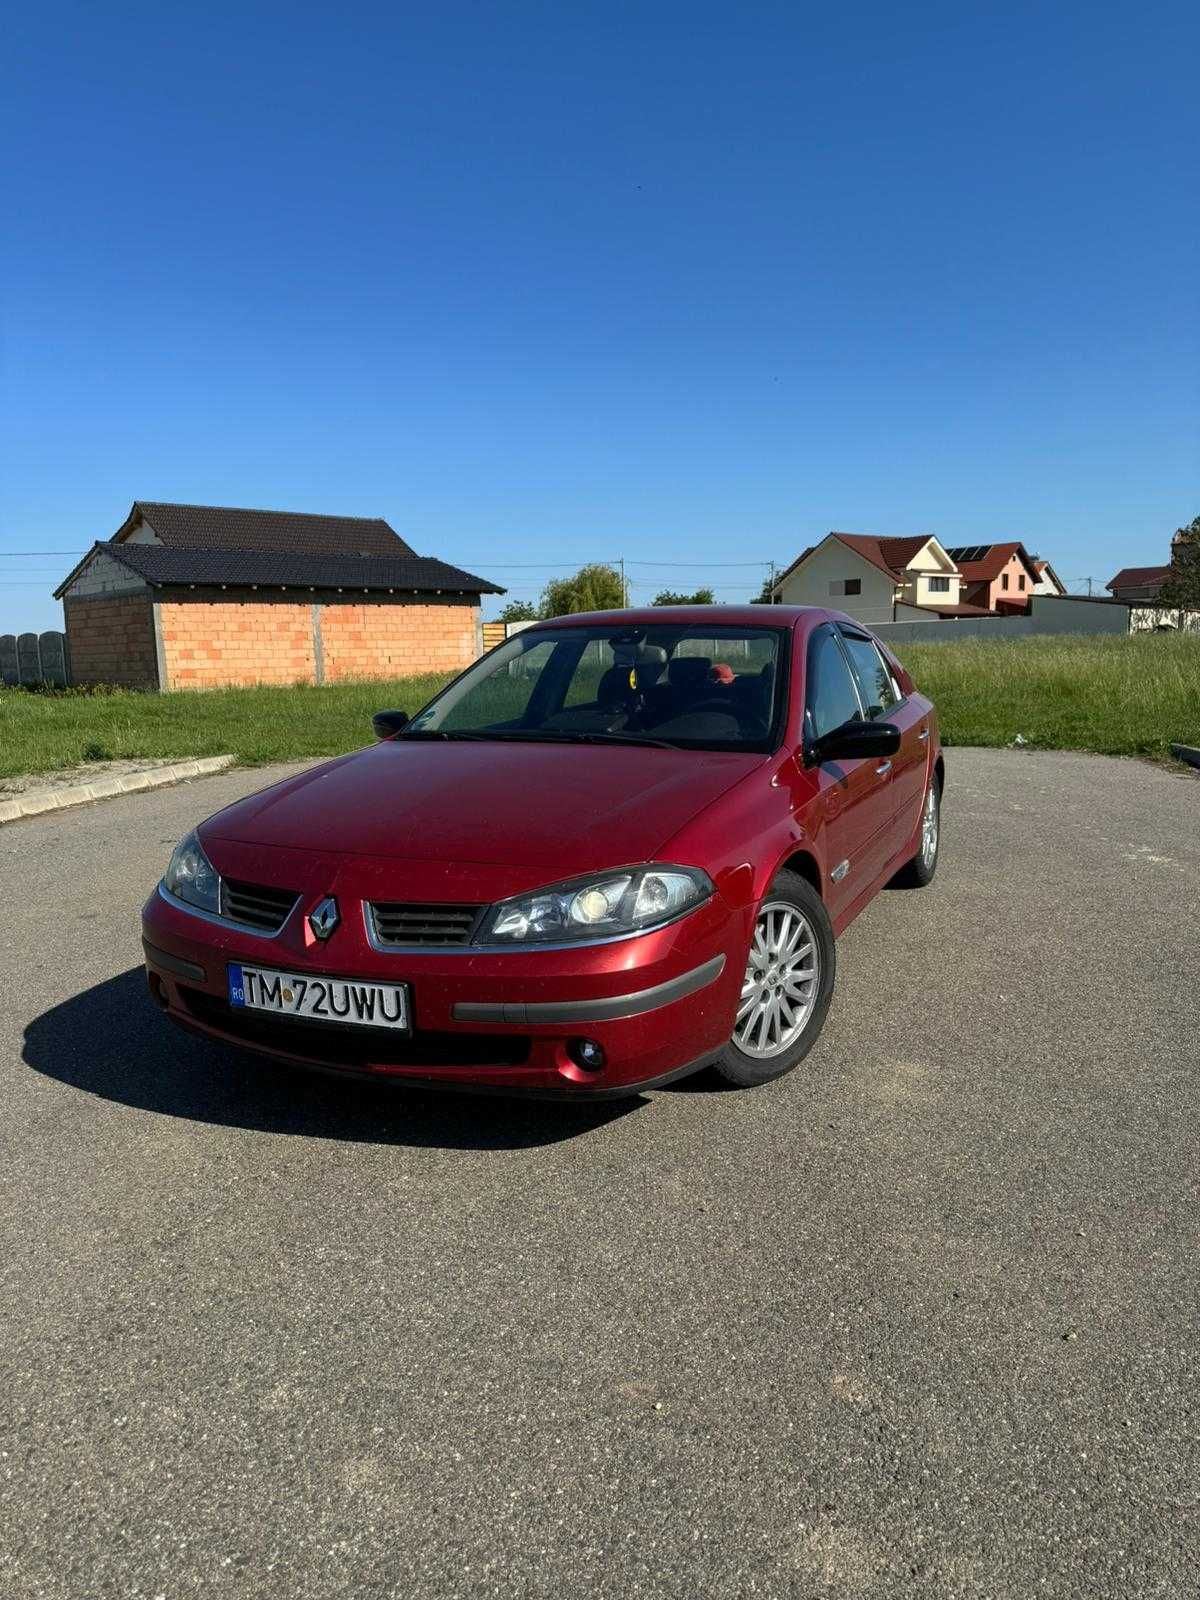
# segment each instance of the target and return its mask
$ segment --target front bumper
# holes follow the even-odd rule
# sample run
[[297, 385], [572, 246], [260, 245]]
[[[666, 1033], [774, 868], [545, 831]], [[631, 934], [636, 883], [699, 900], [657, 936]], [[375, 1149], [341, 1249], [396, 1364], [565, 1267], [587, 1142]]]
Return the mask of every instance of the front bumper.
[[[143, 942], [151, 993], [173, 1022], [207, 1036], [312, 1068], [426, 1084], [590, 1099], [619, 1094], [678, 1076], [714, 1057], [731, 1035], [750, 932], [748, 912], [730, 910], [718, 894], [681, 920], [649, 934], [574, 948], [508, 950], [472, 948], [383, 951], [372, 946], [357, 906], [344, 905], [342, 924], [326, 945], [313, 938], [305, 917], [321, 894], [307, 894], [277, 936], [265, 937], [197, 915], [156, 889], [143, 910]], [[409, 984], [414, 1032], [401, 1038], [380, 1030], [288, 1021], [228, 1006], [227, 966], [234, 961], [320, 976], [401, 981]], [[600, 1069], [583, 1068], [570, 1054], [571, 1041], [593, 1039], [605, 1053]]]

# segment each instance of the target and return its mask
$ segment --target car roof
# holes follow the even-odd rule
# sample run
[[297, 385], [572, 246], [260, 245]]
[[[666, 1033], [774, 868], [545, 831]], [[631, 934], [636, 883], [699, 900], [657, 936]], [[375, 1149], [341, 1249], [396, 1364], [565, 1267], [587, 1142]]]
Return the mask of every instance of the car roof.
[[539, 620], [527, 630], [567, 626], [618, 627], [635, 625], [710, 624], [716, 626], [793, 628], [809, 619], [822, 618], [833, 614], [819, 607], [757, 604], [705, 605], [652, 607], [577, 613]]

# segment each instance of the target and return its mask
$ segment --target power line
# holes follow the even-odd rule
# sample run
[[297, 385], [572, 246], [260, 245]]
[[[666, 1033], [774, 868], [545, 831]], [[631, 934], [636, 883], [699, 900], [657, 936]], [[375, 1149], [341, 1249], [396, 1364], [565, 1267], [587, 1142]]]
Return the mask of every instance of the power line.
[[[580, 564], [607, 565], [619, 568], [623, 560], [626, 567], [647, 567], [653, 569], [738, 568], [769, 568], [773, 563], [767, 559], [741, 562], [714, 562], [701, 559], [685, 562], [641, 560], [627, 558], [616, 558], [611, 560], [584, 562]], [[459, 556], [459, 560], [473, 563], [477, 561], [498, 571], [513, 570], [559, 570], [582, 559], [577, 557], [554, 558], [540, 562], [513, 562], [497, 561], [489, 557]]]
[[[768, 567], [773, 564], [769, 559], [764, 559], [733, 562], [698, 559], [688, 562], [624, 558], [624, 565], [639, 567], [693, 569], [697, 567], [712, 568], [741, 568]], [[537, 570], [560, 567], [574, 561], [590, 564], [577, 557], [560, 557], [538, 562], [499, 562], [490, 556], [459, 556], [460, 560], [483, 562], [499, 570]], [[82, 548], [78, 550], [0, 551], [0, 558], [65, 558], [86, 553]], [[620, 566], [622, 558], [589, 563]]]

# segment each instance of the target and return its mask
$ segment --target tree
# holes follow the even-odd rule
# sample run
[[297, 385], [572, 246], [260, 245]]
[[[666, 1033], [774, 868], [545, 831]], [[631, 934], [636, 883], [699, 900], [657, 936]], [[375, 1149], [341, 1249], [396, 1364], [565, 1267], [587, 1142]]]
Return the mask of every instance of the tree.
[[682, 593], [666, 590], [656, 595], [652, 602], [653, 606], [711, 605], [715, 603], [713, 590], [709, 588], [700, 588], [692, 593]]
[[1187, 526], [1177, 530], [1172, 542], [1172, 558], [1171, 569], [1158, 592], [1157, 603], [1161, 608], [1178, 608], [1182, 610], [1200, 609], [1200, 515]]
[[505, 623], [523, 622], [537, 620], [539, 616], [538, 610], [531, 602], [515, 600], [508, 603], [499, 614], [498, 621]]
[[769, 604], [774, 603], [771, 590], [774, 581], [774, 566], [771, 573], [765, 578], [760, 590], [752, 599], [751, 603], [758, 604]]
[[573, 577], [550, 580], [542, 596], [541, 617], [548, 618], [575, 613], [621, 608], [625, 603], [623, 582], [620, 574], [613, 568], [604, 564], [594, 563], [583, 566]]

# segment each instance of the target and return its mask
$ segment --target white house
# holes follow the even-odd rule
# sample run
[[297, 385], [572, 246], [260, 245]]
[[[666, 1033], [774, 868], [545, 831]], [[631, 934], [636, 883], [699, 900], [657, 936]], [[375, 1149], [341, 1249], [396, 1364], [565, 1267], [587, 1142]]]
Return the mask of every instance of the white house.
[[1068, 591], [1048, 561], [1034, 556], [1033, 565], [1038, 574], [1038, 580], [1031, 592], [1036, 595], [1046, 595], [1065, 596]]
[[774, 603], [827, 606], [843, 611], [868, 625], [912, 619], [914, 614], [958, 616], [986, 614], [982, 608], [961, 603], [961, 577], [953, 561], [936, 537], [886, 538], [831, 532], [821, 543], [804, 551], [777, 579], [771, 591]]

